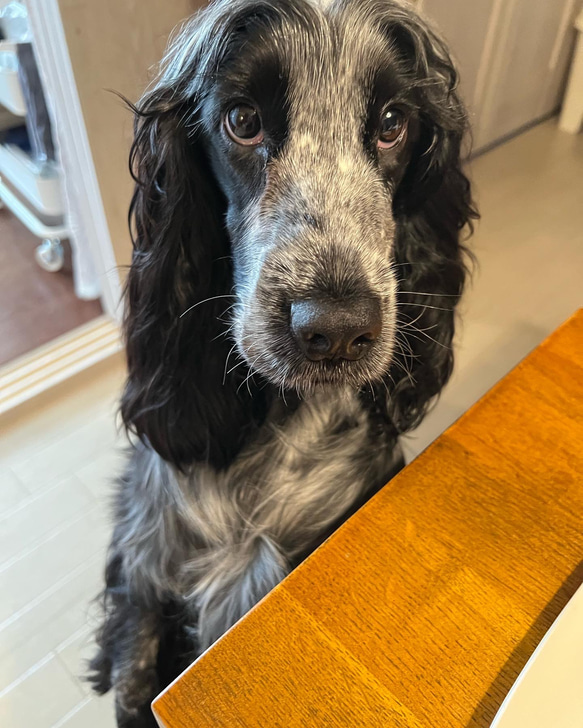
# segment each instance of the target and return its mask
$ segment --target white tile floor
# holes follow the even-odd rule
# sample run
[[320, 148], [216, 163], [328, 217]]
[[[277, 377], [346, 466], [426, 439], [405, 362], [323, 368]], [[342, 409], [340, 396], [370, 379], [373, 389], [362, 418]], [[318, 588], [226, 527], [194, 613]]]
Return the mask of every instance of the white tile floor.
[[106, 546], [110, 529], [107, 516], [109, 482], [118, 469], [124, 440], [117, 433], [113, 415], [124, 369], [117, 359], [83, 378], [76, 387], [65, 386], [43, 401], [0, 422], [0, 727], [5, 728], [44, 728], [62, 726], [82, 728], [107, 728], [113, 725], [111, 699], [92, 699], [87, 686], [79, 679], [85, 659], [91, 651], [91, 633], [95, 620], [90, 602], [100, 588]]
[[[0, 422], [0, 727], [5, 728], [113, 728], [111, 700], [93, 698], [79, 678], [84, 657], [88, 654], [94, 618], [89, 603], [99, 588], [109, 527], [106, 519], [110, 480], [119, 468], [123, 441], [116, 433], [113, 414], [123, 372], [119, 360], [86, 376], [74, 386], [67, 386]], [[583, 302], [583, 137], [562, 135], [550, 121], [475, 161], [473, 174], [483, 215], [473, 246], [481, 264], [464, 304], [464, 318], [459, 337], [456, 373], [437, 406], [406, 444], [409, 457], [414, 456]]]

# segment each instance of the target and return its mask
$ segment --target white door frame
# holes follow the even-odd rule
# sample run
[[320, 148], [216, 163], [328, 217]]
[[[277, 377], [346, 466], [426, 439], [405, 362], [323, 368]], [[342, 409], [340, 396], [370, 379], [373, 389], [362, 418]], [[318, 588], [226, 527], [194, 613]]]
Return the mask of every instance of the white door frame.
[[80, 206], [78, 213], [84, 229], [84, 237], [88, 242], [101, 285], [102, 293], [101, 300], [105, 312], [116, 321], [120, 321], [122, 315], [121, 300], [121, 284], [91, 151], [61, 18], [58, 0], [25, 0], [34, 36], [35, 49], [42, 74], [50, 81], [51, 101], [59, 110], [61, 146], [67, 145], [66, 154], [68, 165], [67, 174], [79, 193]]

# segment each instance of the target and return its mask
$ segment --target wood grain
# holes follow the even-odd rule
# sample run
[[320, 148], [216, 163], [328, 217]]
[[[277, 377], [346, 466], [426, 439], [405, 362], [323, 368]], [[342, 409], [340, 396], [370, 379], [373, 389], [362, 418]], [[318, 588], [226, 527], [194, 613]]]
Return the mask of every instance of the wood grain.
[[318, 726], [387, 726], [435, 728], [489, 726], [503, 698], [547, 629], [583, 579], [583, 309], [552, 335], [407, 468], [391, 482], [155, 701], [153, 710], [166, 728], [237, 726], [295, 727]]

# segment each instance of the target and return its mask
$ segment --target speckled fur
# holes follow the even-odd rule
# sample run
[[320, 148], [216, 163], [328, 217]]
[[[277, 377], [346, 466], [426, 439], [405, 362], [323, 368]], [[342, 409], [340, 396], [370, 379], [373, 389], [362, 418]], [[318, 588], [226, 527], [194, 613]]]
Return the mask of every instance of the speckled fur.
[[[281, 425], [269, 420], [254, 441], [228, 469], [219, 472], [206, 465], [194, 465], [187, 473], [178, 472], [152, 451], [139, 448], [135, 456], [141, 469], [146, 465], [142, 480], [134, 482], [135, 466], [129, 470], [133, 488], [125, 491], [116, 549], [120, 552], [124, 572], [133, 590], [142, 594], [150, 590], [152, 601], [171, 597], [183, 600], [192, 614], [200, 648], [204, 650], [281, 579], [297, 559], [321, 539], [323, 534], [372, 488], [381, 484], [397, 456], [393, 442], [388, 442], [371, 458], [370, 447], [373, 441], [380, 445], [378, 436], [371, 428], [368, 414], [352, 391], [332, 395], [320, 394], [303, 403]], [[144, 501], [147, 492], [148, 512], [138, 515], [135, 511]]]
[[[113, 656], [110, 679], [99, 690], [115, 685], [118, 721], [121, 726], [149, 725], [145, 707], [162, 686], [156, 668], [163, 621], [159, 606], [169, 602], [178, 605], [186, 648], [174, 661], [182, 667], [216, 640], [291, 571], [292, 567], [323, 541], [350, 511], [360, 504], [400, 466], [400, 449], [392, 435], [377, 430], [355, 392], [349, 390], [320, 393], [301, 403], [291, 415], [274, 412], [256, 437], [227, 470], [218, 471], [208, 465], [197, 464], [182, 473], [152, 450], [138, 443], [135, 448], [116, 503], [116, 527], [109, 557], [110, 589], [107, 608], [116, 616], [104, 626], [113, 630], [115, 643], [108, 646]], [[119, 600], [130, 599], [131, 606], [120, 609]], [[122, 615], [121, 625], [114, 621]]]
[[[376, 380], [387, 370], [393, 354], [396, 308], [397, 275], [392, 266], [395, 225], [390, 211], [391, 194], [372, 160], [363, 153], [361, 138], [373, 73], [386, 41], [365, 12], [352, 3], [347, 14], [339, 7], [331, 16], [317, 9], [310, 17], [310, 33], [298, 38], [297, 34], [281, 32], [282, 57], [294, 60], [289, 69], [290, 107], [290, 129], [283, 154], [267, 165], [265, 191], [247, 211], [244, 230], [230, 228], [231, 237], [242, 237], [237, 261], [241, 269], [250, 272], [240, 289], [234, 315], [234, 334], [240, 353], [275, 384], [309, 391], [321, 372], [301, 355], [290, 336], [282, 300], [320, 294], [344, 300], [354, 296], [379, 297], [383, 311], [383, 329], [372, 353], [361, 366], [334, 367], [325, 380], [334, 384], [350, 383], [359, 386], [363, 380]], [[257, 260], [258, 242], [261, 250], [261, 266]]]
[[[114, 687], [119, 728], [155, 726], [148, 703], [189, 661], [210, 646], [394, 473], [400, 462], [399, 435], [417, 425], [451, 374], [455, 306], [462, 292], [466, 269], [459, 233], [476, 215], [459, 157], [467, 117], [455, 91], [457, 77], [444, 45], [410, 7], [397, 0], [219, 0], [186, 24], [171, 43], [157, 79], [137, 107], [132, 162], [136, 185], [131, 211], [135, 254], [128, 277], [125, 327], [129, 374], [121, 405], [124, 423], [138, 436], [115, 500], [115, 527], [106, 570], [105, 613], [90, 677], [100, 694]], [[285, 95], [286, 140], [276, 150], [261, 146], [245, 158], [225, 140], [221, 119], [225, 79], [245, 55], [236, 38], [249, 26], [256, 29], [244, 42], [276, 48]], [[290, 301], [316, 295], [344, 302], [367, 296], [380, 301], [383, 328], [371, 351], [359, 362], [310, 362], [299, 352], [288, 327]], [[403, 144], [382, 158], [366, 134], [372, 98], [389, 92], [376, 90], [378, 69], [399, 80], [396, 101], [407, 104], [410, 124]]]

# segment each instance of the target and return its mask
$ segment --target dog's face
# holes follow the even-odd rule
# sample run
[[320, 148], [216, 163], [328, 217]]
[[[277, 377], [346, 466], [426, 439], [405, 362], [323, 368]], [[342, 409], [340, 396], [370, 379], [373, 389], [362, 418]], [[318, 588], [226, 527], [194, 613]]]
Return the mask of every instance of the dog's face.
[[398, 51], [357, 3], [345, 3], [322, 12], [306, 2], [303, 13], [257, 15], [236, 32], [201, 108], [203, 135], [212, 168], [226, 199], [226, 223], [232, 248], [236, 302], [233, 315], [233, 333], [239, 350], [251, 367], [277, 385], [306, 391], [325, 384], [358, 386], [381, 379], [391, 364], [395, 340], [397, 273], [393, 260], [396, 229], [392, 202], [419, 134], [419, 124]]
[[[251, 377], [255, 370], [281, 389], [294, 387], [304, 393], [320, 387], [357, 387], [387, 427], [401, 433], [416, 425], [451, 374], [454, 309], [462, 291], [466, 271], [460, 233], [477, 215], [459, 155], [468, 118], [456, 92], [457, 74], [443, 42], [404, 0], [215, 0], [186, 24], [169, 46], [157, 79], [138, 104], [130, 164], [136, 183], [130, 210], [134, 255], [128, 277], [125, 328], [129, 375], [122, 405], [123, 420], [169, 461], [181, 465], [199, 458], [223, 467], [239, 450], [251, 429], [264, 419], [278, 391]], [[221, 317], [232, 294], [235, 298], [229, 330]], [[237, 346], [243, 359], [229, 369], [229, 355]], [[232, 332], [235, 346], [225, 336]]]

